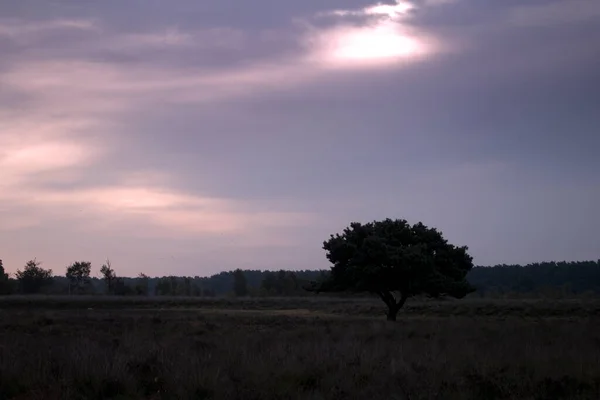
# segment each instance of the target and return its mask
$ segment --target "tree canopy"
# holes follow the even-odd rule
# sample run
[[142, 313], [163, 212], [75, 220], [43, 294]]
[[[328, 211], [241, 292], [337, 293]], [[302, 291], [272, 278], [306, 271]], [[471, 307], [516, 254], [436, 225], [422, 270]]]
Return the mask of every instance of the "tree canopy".
[[240, 269], [236, 269], [234, 272], [234, 282], [233, 286], [235, 295], [238, 296], [248, 296], [247, 280], [245, 276], [243, 271]]
[[340, 234], [331, 235], [322, 245], [328, 259], [333, 265], [328, 278], [312, 289], [318, 292], [338, 292], [342, 291], [363, 292], [370, 292], [378, 295], [388, 307], [387, 320], [395, 320], [398, 312], [408, 298], [417, 295], [428, 295], [434, 297], [446, 295], [461, 298], [474, 290], [464, 278], [473, 267], [472, 258], [467, 252], [467, 246], [458, 247], [448, 243], [437, 229], [425, 226], [422, 222], [411, 225], [404, 219], [387, 219], [363, 224], [354, 221]]
[[77, 292], [83, 292], [90, 284], [91, 262], [85, 261], [77, 261], [67, 267], [65, 276], [69, 281], [69, 292], [71, 292], [71, 289]]
[[106, 289], [107, 293], [114, 294], [115, 290], [116, 283], [117, 277], [114, 269], [112, 269], [110, 260], [107, 260], [105, 264], [101, 266], [100, 272], [106, 285]]
[[50, 285], [52, 283], [53, 275], [53, 271], [50, 269], [44, 269], [40, 267], [41, 263], [35, 259], [27, 262], [23, 270], [17, 270], [16, 274], [15, 274], [21, 288], [21, 292], [26, 294], [39, 293], [46, 286]]
[[7, 294], [11, 292], [11, 283], [9, 279], [9, 275], [5, 272], [2, 260], [0, 258], [0, 295], [2, 295]]

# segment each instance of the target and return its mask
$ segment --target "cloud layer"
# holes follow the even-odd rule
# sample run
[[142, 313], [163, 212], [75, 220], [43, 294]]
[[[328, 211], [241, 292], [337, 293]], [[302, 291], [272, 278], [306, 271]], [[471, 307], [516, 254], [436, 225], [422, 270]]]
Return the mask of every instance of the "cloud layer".
[[99, 263], [108, 255], [123, 274], [206, 274], [229, 268], [326, 268], [320, 242], [352, 221], [391, 217], [419, 220], [442, 229], [451, 240], [470, 245], [478, 263], [529, 262], [537, 260], [597, 258], [598, 241], [592, 235], [599, 218], [593, 209], [600, 197], [597, 174], [600, 119], [597, 115], [599, 58], [590, 43], [600, 39], [600, 8], [593, 2], [548, 1], [526, 6], [515, 3], [482, 5], [459, 1], [421, 1], [380, 4], [338, 1], [242, 5], [234, 16], [227, 4], [181, 0], [166, 4], [153, 3], [141, 12], [135, 4], [110, 1], [92, 4], [28, 2], [0, 5], [0, 136], [0, 255], [11, 272], [35, 256], [58, 271], [78, 257]]

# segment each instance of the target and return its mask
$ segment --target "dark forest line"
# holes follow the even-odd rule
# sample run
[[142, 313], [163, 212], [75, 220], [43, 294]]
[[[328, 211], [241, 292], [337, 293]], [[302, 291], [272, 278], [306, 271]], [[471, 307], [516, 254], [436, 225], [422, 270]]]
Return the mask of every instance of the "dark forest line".
[[[92, 277], [92, 265], [86, 262], [78, 262], [68, 267], [65, 276], [55, 275], [53, 270], [43, 268], [39, 262], [32, 260], [12, 277], [6, 274], [0, 260], [0, 294], [91, 294], [137, 295], [150, 296], [201, 296], [205, 297], [228, 296], [315, 296], [304, 289], [310, 282], [320, 280], [327, 276], [328, 270], [273, 271], [261, 270], [241, 270], [222, 272], [208, 277], [192, 276], [173, 276], [151, 277], [141, 274], [136, 277], [119, 277], [109, 265], [102, 266], [102, 278]], [[467, 280], [478, 290], [470, 296], [477, 297], [517, 296], [547, 297], [592, 296], [600, 295], [600, 260], [594, 261], [560, 262], [544, 262], [525, 265], [499, 265], [487, 267], [481, 266], [475, 267], [468, 273]]]

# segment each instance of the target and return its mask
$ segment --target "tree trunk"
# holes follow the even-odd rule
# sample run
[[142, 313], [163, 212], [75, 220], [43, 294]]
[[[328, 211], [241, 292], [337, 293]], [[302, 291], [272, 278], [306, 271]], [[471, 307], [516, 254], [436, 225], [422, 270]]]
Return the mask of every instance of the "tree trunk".
[[378, 292], [378, 294], [388, 307], [388, 311], [386, 315], [388, 321], [396, 321], [398, 312], [403, 306], [407, 299], [407, 297], [403, 292], [401, 295], [399, 300], [397, 301], [395, 297], [388, 291], [381, 291], [383, 292]]
[[387, 321], [396, 321], [397, 317], [397, 314], [400, 308], [401, 307], [391, 306], [388, 305]]

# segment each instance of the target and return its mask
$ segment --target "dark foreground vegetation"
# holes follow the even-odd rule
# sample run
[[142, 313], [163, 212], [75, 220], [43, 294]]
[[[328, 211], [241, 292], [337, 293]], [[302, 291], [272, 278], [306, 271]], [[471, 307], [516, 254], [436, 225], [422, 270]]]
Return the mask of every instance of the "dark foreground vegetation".
[[376, 299], [212, 299], [164, 298], [160, 299], [86, 296], [78, 297], [11, 296], [0, 298], [0, 399], [456, 399], [600, 399], [600, 302], [593, 300], [412, 300], [401, 310], [397, 323], [382, 321], [380, 317], [385, 305]]

